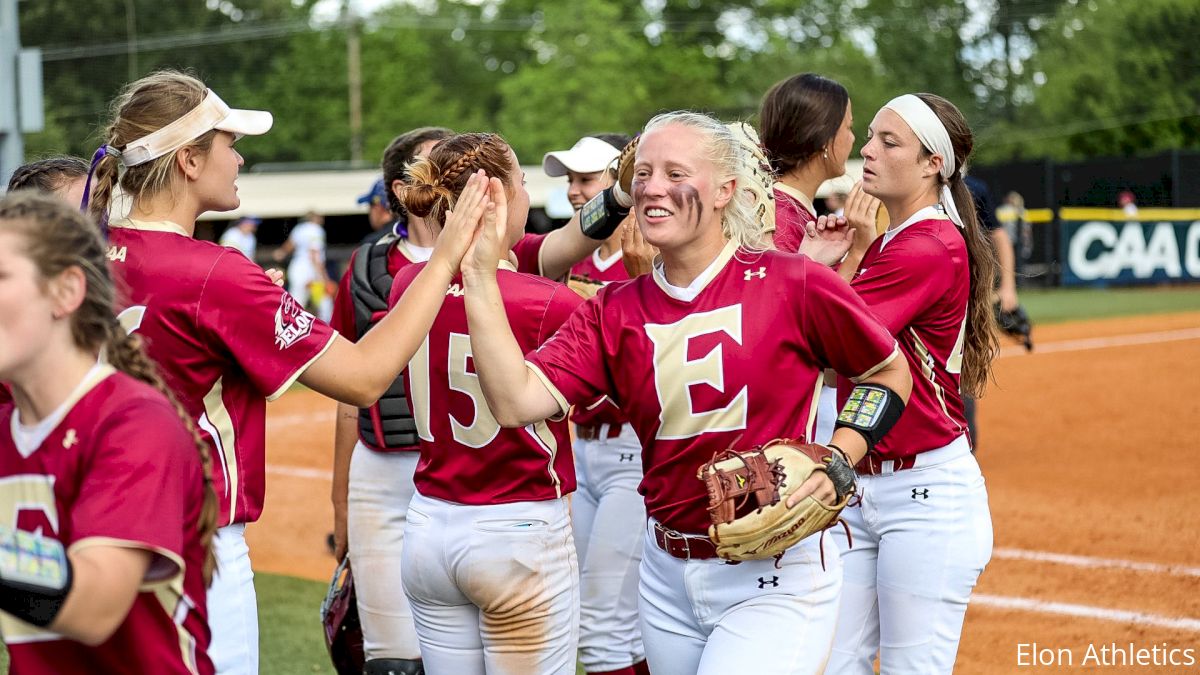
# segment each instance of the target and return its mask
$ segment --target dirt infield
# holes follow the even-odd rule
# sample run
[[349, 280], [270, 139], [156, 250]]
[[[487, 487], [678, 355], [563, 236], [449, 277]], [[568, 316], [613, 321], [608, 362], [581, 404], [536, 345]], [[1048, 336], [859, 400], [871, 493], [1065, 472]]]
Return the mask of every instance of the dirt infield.
[[[1075, 670], [1111, 673], [1138, 673], [1200, 670], [1200, 520], [1191, 509], [1200, 490], [1200, 443], [1196, 432], [1200, 403], [1194, 392], [1200, 377], [1200, 312], [1060, 324], [1036, 329], [1037, 351], [1029, 354], [1007, 347], [996, 367], [996, 383], [979, 405], [980, 459], [987, 480], [995, 529], [995, 555], [981, 579], [967, 617], [957, 668], [962, 673]], [[269, 477], [265, 517], [248, 530], [256, 570], [326, 580], [333, 569], [323, 541], [331, 528], [329, 476], [334, 403], [311, 392], [295, 391], [269, 407]], [[1181, 663], [1188, 655], [1190, 649], [1192, 668], [1170, 668], [1170, 657]], [[1142, 665], [1137, 665], [1138, 649], [1144, 650]]]

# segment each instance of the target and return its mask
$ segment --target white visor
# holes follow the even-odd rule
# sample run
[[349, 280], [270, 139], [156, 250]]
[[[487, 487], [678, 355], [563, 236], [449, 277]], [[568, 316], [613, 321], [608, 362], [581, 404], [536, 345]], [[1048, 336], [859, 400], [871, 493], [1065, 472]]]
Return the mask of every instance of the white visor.
[[140, 165], [177, 150], [209, 131], [214, 129], [232, 133], [238, 138], [245, 135], [260, 135], [266, 133], [274, 123], [271, 112], [251, 110], [232, 109], [209, 88], [199, 105], [175, 121], [148, 135], [128, 143], [120, 153], [122, 164], [127, 167]]
[[602, 140], [592, 137], [583, 137], [569, 150], [546, 153], [543, 162], [543, 170], [546, 175], [552, 177], [566, 176], [569, 170], [578, 173], [593, 173], [605, 170], [620, 155], [621, 150]]

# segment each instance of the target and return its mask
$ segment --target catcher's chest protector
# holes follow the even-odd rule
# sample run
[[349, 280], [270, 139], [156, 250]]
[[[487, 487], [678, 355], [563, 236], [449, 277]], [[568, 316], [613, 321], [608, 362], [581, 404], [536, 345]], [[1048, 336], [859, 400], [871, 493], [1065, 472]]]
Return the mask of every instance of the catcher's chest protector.
[[[387, 235], [374, 244], [366, 244], [358, 249], [352, 268], [350, 288], [355, 316], [355, 327], [359, 340], [387, 314], [388, 306], [387, 301], [394, 277], [388, 271], [388, 252], [398, 239], [395, 235]], [[383, 396], [372, 407], [359, 409], [359, 429], [360, 437], [374, 440], [375, 445], [391, 448], [415, 446], [419, 443], [414, 420], [405, 392], [402, 377], [398, 377], [389, 387]]]

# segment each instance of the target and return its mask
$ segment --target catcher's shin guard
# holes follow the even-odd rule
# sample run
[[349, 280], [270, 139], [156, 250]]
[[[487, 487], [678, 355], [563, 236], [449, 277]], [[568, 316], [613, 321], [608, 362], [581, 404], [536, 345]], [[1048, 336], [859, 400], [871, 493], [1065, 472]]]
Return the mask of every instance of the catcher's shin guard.
[[371, 659], [366, 662], [363, 671], [364, 675], [424, 675], [423, 662], [419, 659]]

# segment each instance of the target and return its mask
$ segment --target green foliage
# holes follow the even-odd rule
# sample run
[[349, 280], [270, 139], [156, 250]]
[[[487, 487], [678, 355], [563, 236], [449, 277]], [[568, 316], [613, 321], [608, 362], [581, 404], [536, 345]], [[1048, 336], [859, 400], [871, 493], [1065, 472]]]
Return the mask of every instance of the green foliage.
[[993, 158], [1048, 156], [1061, 159], [1148, 154], [1168, 148], [1200, 148], [1200, 60], [1193, 43], [1200, 24], [1200, 5], [1192, 0], [1142, 0], [1136, 3], [1119, 0], [1093, 0], [1088, 3], [1065, 5], [1040, 38], [1040, 50], [1033, 64], [1044, 76], [1044, 84], [1037, 89], [1035, 101], [1018, 112], [1017, 121], [989, 137], [999, 146], [988, 153]]
[[[1200, 147], [1200, 62], [1190, 43], [1200, 24], [1200, 5], [1193, 0], [998, 0], [972, 3], [950, 0], [668, 0], [635, 3], [618, 0], [395, 0], [360, 20], [364, 159], [373, 163], [391, 138], [412, 127], [435, 124], [458, 130], [494, 130], [506, 136], [526, 163], [593, 131], [635, 131], [655, 112], [683, 108], [711, 111], [725, 118], [753, 119], [766, 88], [796, 72], [813, 71], [841, 81], [851, 93], [859, 139], [881, 103], [902, 92], [934, 91], [959, 104], [978, 134], [977, 161], [1145, 153], [1169, 147]], [[24, 44], [46, 46], [47, 128], [26, 138], [29, 155], [68, 151], [85, 155], [94, 148], [110, 102], [125, 82], [161, 66], [191, 68], [234, 106], [267, 108], [276, 114], [276, 127], [266, 136], [239, 145], [248, 162], [342, 161], [350, 158], [346, 20], [320, 24], [310, 16], [315, 0], [97, 1], [83, 13], [69, 0], [41, 0], [19, 4]], [[127, 6], [133, 7], [140, 52], [126, 54]]]

